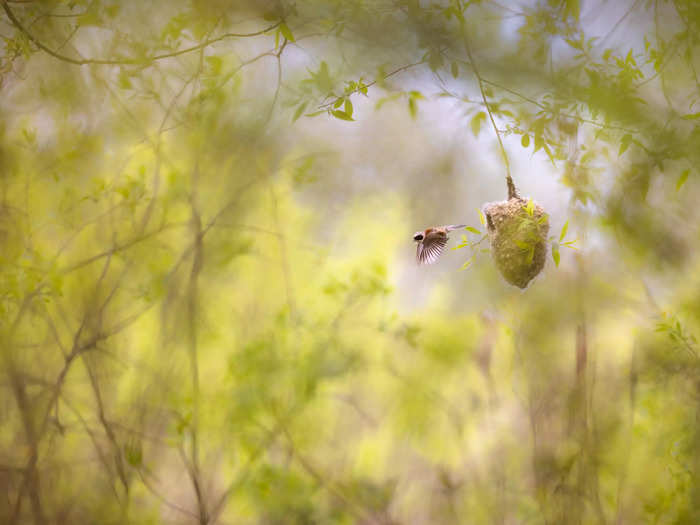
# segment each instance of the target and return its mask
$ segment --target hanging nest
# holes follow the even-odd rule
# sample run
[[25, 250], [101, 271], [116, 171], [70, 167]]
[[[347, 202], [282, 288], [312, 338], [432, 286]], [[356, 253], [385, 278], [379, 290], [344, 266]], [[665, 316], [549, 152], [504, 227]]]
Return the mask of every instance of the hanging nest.
[[515, 195], [510, 200], [485, 204], [483, 209], [487, 224], [492, 256], [497, 268], [508, 283], [523, 289], [540, 273], [545, 264], [547, 249], [547, 237], [549, 229], [548, 216], [542, 207], [532, 201], [527, 201]]

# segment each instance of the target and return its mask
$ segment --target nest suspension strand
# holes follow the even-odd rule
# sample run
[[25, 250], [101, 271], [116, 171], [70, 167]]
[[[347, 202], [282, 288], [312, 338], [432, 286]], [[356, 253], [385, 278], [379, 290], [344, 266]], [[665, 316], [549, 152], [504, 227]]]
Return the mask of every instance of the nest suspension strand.
[[545, 264], [547, 249], [547, 237], [549, 230], [548, 216], [540, 205], [532, 201], [526, 201], [519, 196], [511, 175], [509, 160], [498, 129], [492, 115], [484, 89], [482, 80], [470, 49], [464, 25], [462, 25], [465, 48], [477, 80], [484, 104], [498, 141], [506, 169], [506, 180], [509, 200], [485, 204], [482, 209], [486, 218], [492, 257], [497, 268], [508, 283], [523, 289], [541, 272]]

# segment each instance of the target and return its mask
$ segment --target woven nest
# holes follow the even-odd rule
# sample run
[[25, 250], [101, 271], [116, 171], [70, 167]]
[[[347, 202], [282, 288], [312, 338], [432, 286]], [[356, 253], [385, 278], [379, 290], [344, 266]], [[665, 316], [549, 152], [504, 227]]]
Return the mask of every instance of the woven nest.
[[545, 264], [547, 248], [547, 237], [549, 229], [548, 217], [541, 205], [515, 197], [507, 201], [486, 204], [483, 209], [487, 224], [492, 256], [498, 269], [507, 282], [520, 288], [526, 288], [530, 281], [540, 273]]

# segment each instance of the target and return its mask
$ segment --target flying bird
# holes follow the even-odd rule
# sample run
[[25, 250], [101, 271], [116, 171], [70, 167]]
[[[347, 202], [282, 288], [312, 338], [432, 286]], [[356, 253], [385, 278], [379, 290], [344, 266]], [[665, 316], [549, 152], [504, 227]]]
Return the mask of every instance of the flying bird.
[[447, 225], [439, 227], [430, 227], [423, 231], [419, 231], [414, 234], [413, 239], [417, 244], [416, 259], [418, 264], [431, 264], [437, 261], [447, 243], [449, 231], [461, 229], [466, 227], [466, 225]]

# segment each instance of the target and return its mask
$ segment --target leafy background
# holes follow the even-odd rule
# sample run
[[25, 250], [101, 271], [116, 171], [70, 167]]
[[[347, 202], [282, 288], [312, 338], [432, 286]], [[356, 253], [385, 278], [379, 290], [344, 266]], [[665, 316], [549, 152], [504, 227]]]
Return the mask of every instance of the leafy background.
[[[210, 1], [0, 0], [0, 393], [0, 520], [4, 523], [514, 524], [527, 523], [696, 523], [700, 522], [700, 364], [695, 333], [700, 329], [697, 168], [700, 152], [700, 6], [693, 0], [354, 1]], [[506, 198], [506, 158], [517, 188], [549, 213], [552, 252], [544, 272], [524, 292], [505, 283], [491, 262], [478, 211], [484, 203]], [[431, 224], [467, 223], [436, 266], [416, 268], [411, 233]]]

